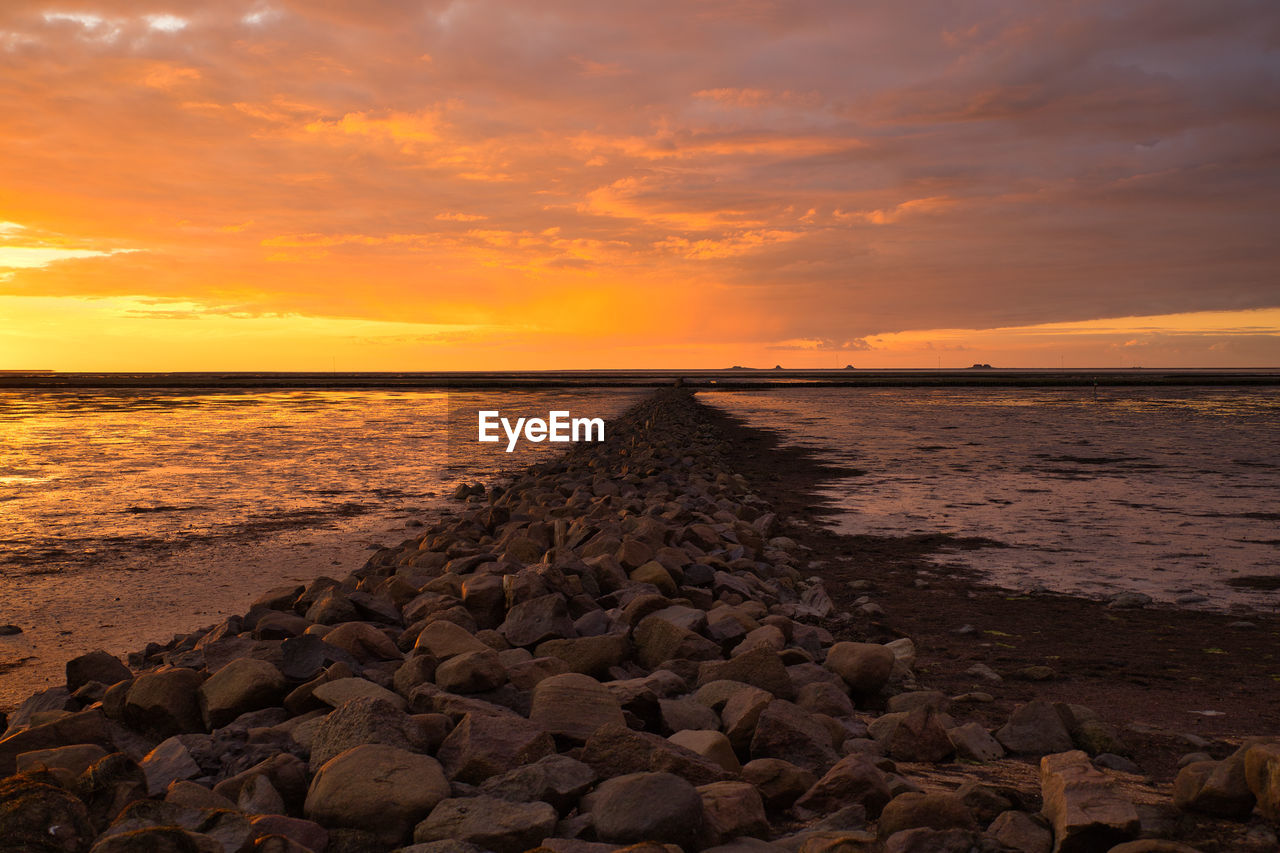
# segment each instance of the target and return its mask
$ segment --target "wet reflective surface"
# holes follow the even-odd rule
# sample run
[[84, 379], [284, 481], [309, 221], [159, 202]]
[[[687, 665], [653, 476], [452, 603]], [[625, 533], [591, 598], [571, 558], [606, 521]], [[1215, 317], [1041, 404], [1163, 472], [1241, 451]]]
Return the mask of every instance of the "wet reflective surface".
[[418, 519], [452, 504], [447, 498], [458, 483], [480, 481], [565, 449], [565, 445], [525, 444], [512, 454], [447, 429], [449, 411], [482, 406], [523, 413], [559, 408], [609, 419], [645, 394], [644, 390], [572, 390], [487, 392], [397, 391], [298, 391], [195, 393], [167, 391], [0, 391], [0, 623], [22, 626], [24, 634], [0, 638], [0, 708], [33, 689], [59, 682], [64, 658], [99, 647], [122, 653], [240, 612], [260, 593], [281, 583], [304, 582], [325, 573], [339, 577], [361, 566], [373, 548], [410, 538]]
[[997, 583], [1017, 590], [1041, 585], [1052, 590], [1102, 597], [1127, 589], [1145, 593], [1160, 601], [1213, 609], [1250, 608], [1273, 612], [1280, 604], [1280, 591], [1260, 589], [1247, 578], [1280, 576], [1280, 392], [1275, 389], [1098, 389], [1096, 400], [1089, 389], [954, 389], [785, 389], [746, 393], [703, 393], [701, 399], [784, 434], [789, 441], [816, 449], [835, 463], [866, 471], [830, 484], [829, 494], [845, 512], [836, 520], [840, 530], [854, 534], [898, 535], [939, 532], [989, 538], [1012, 546], [949, 554], [944, 558], [985, 571]]

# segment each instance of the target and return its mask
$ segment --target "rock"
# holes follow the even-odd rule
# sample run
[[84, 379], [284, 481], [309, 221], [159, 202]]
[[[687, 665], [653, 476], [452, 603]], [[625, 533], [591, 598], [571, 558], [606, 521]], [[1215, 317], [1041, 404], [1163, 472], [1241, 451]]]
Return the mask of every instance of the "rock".
[[281, 653], [280, 670], [286, 678], [295, 681], [308, 681], [317, 676], [327, 667], [340, 661], [354, 670], [358, 667], [358, 662], [346, 652], [324, 642], [320, 637], [310, 634], [303, 635], [286, 640], [280, 645]]
[[1274, 821], [1280, 820], [1280, 741], [1248, 744], [1243, 751], [1243, 759], [1246, 783], [1256, 799], [1258, 807], [1265, 818]]
[[370, 832], [386, 845], [395, 845], [407, 840], [414, 825], [428, 815], [451, 791], [439, 763], [434, 758], [379, 744], [369, 744], [352, 748], [331, 759], [322, 766], [312, 781], [306, 796], [305, 811], [307, 817], [325, 826], [349, 827]]
[[553, 833], [558, 817], [554, 808], [544, 802], [514, 803], [487, 796], [442, 800], [414, 830], [414, 841], [418, 843], [447, 840], [460, 841], [494, 853], [518, 853], [538, 847], [543, 840]]
[[1201, 853], [1197, 849], [1174, 841], [1163, 839], [1143, 839], [1127, 842], [1111, 847], [1108, 853]]
[[947, 829], [918, 828], [900, 831], [891, 836], [884, 842], [883, 853], [970, 853], [974, 850], [978, 850], [982, 840], [981, 834], [972, 830], [960, 829]]
[[630, 654], [630, 642], [625, 635], [609, 635], [548, 640], [535, 647], [535, 655], [554, 657], [564, 661], [571, 671], [583, 673], [598, 678], [605, 677], [611, 667], [620, 665]]
[[1094, 757], [1093, 764], [1100, 768], [1139, 775], [1143, 772], [1141, 767], [1131, 760], [1122, 756], [1111, 753], [1101, 753]]
[[226, 853], [224, 845], [208, 835], [170, 826], [157, 826], [127, 831], [101, 837], [90, 849], [90, 853]]
[[1093, 767], [1086, 753], [1077, 750], [1044, 756], [1041, 761], [1042, 812], [1051, 823], [1056, 841], [1054, 853], [1090, 853], [1096, 850], [1106, 850], [1137, 835], [1140, 827], [1139, 817], [1133, 805], [1118, 789], [1111, 779]]
[[651, 733], [634, 731], [624, 726], [606, 725], [597, 729], [587, 741], [580, 758], [603, 778], [643, 772], [660, 772], [677, 775], [696, 785], [729, 780], [731, 776], [717, 764], [687, 749]]
[[704, 661], [719, 658], [720, 650], [716, 644], [702, 636], [681, 626], [668, 621], [659, 612], [647, 616], [639, 622], [634, 631], [637, 659], [642, 666], [651, 669], [668, 660], [678, 659]]
[[697, 686], [701, 687], [714, 681], [725, 680], [741, 682], [769, 692], [778, 699], [791, 700], [795, 695], [795, 689], [785, 665], [778, 653], [766, 648], [759, 647], [726, 661], [711, 661], [701, 664], [698, 671]]
[[750, 745], [751, 758], [773, 757], [779, 758], [818, 773], [824, 772], [834, 764], [838, 757], [832, 747], [830, 732], [799, 706], [783, 700], [774, 700], [761, 712]]
[[[763, 758], [753, 760], [744, 765], [741, 772], [742, 778], [757, 788], [767, 806], [771, 809], [780, 810], [789, 808], [818, 782], [818, 777], [810, 771], [780, 759]], [[884, 799], [888, 799], [887, 788]]]
[[483, 652], [489, 650], [487, 646], [462, 627], [446, 620], [436, 619], [422, 629], [415, 642], [415, 649], [423, 649], [439, 661], [443, 661], [451, 657], [468, 652]]
[[165, 740], [149, 752], [138, 764], [146, 776], [148, 795], [155, 796], [168, 789], [172, 783], [195, 778], [202, 775], [202, 771], [179, 736], [174, 736]]
[[1053, 845], [1053, 834], [1044, 819], [1021, 811], [1009, 810], [998, 815], [987, 828], [987, 833], [1007, 847], [1026, 853], [1051, 853]]
[[721, 720], [711, 708], [691, 697], [667, 698], [659, 700], [659, 711], [664, 731], [672, 733], [688, 730], [719, 730]]
[[997, 760], [1005, 756], [1005, 751], [999, 742], [986, 729], [975, 721], [947, 730], [947, 735], [955, 748], [957, 756], [961, 759], [982, 762]]
[[931, 707], [938, 712], [945, 712], [949, 704], [947, 696], [940, 691], [932, 690], [918, 690], [901, 693], [889, 698], [886, 707], [889, 712], [908, 712], [918, 707]]
[[892, 650], [882, 645], [869, 643], [837, 642], [828, 651], [824, 666], [841, 677], [855, 695], [868, 696], [878, 693], [888, 682], [896, 659]]
[[945, 760], [954, 753], [955, 747], [943, 726], [938, 712], [928, 705], [922, 705], [909, 712], [894, 714], [888, 714], [874, 722], [870, 728], [870, 733], [884, 748], [887, 754], [896, 760], [933, 763]]
[[977, 663], [966, 669], [966, 674], [971, 675], [989, 683], [1000, 683], [1004, 681], [1003, 677], [988, 665], [981, 663]]
[[88, 811], [81, 801], [58, 785], [40, 780], [40, 774], [31, 777], [15, 776], [0, 780], [0, 849], [8, 853], [22, 853], [26, 851], [81, 851], [87, 849], [95, 835]]
[[832, 684], [824, 682], [817, 682], [804, 685], [797, 691], [796, 704], [809, 712], [826, 714], [835, 718], [850, 717], [855, 710], [852, 702], [844, 691]]
[[396, 693], [407, 698], [411, 693], [414, 687], [427, 682], [433, 682], [435, 673], [438, 663], [428, 652], [414, 653], [403, 662], [396, 670], [393, 677], [393, 686]]
[[80, 799], [88, 809], [91, 822], [98, 827], [109, 824], [130, 804], [147, 796], [147, 783], [145, 775], [137, 763], [122, 753], [109, 754], [85, 770], [76, 781], [75, 788]]
[[1009, 752], [1017, 754], [1042, 755], [1052, 753], [1061, 753], [1073, 750], [1073, 741], [1058, 712], [1051, 703], [1043, 700], [1035, 700], [1015, 708], [1007, 724], [995, 733], [996, 738]]
[[72, 745], [91, 744], [114, 748], [107, 723], [99, 709], [93, 708], [84, 711], [68, 714], [14, 733], [0, 741], [0, 777], [15, 773], [17, 757], [23, 753]]
[[956, 794], [935, 793], [931, 794], [907, 792], [894, 797], [884, 808], [880, 815], [877, 829], [881, 838], [886, 838], [900, 831], [919, 828], [928, 828], [940, 830], [954, 829], [977, 830], [979, 826], [965, 803]]
[[339, 708], [355, 699], [379, 699], [402, 711], [406, 706], [405, 699], [392, 691], [363, 678], [350, 677], [337, 679], [323, 683], [315, 687], [313, 694], [315, 698], [334, 708]]
[[605, 724], [626, 725], [621, 707], [614, 695], [592, 677], [579, 673], [566, 673], [544, 679], [534, 687], [529, 719], [551, 734], [583, 744], [597, 728]]
[[1255, 807], [1256, 799], [1248, 784], [1243, 757], [1234, 760], [1199, 762], [1191, 763], [1181, 769], [1174, 782], [1173, 797], [1174, 804], [1179, 808], [1227, 818], [1240, 819], [1248, 817]]
[[742, 768], [727, 737], [718, 731], [688, 729], [676, 732], [667, 738], [670, 742], [690, 750], [722, 767], [726, 772], [736, 775], [740, 773]]
[[480, 785], [481, 793], [514, 802], [542, 801], [550, 804], [563, 814], [575, 806], [580, 798], [597, 780], [597, 775], [589, 766], [568, 756], [552, 754], [532, 764], [516, 768], [500, 775], [491, 777]]
[[507, 675], [496, 651], [487, 648], [483, 651], [467, 652], [450, 657], [438, 666], [435, 677], [437, 685], [448, 692], [466, 694], [483, 692], [496, 689], [506, 682]]
[[635, 844], [643, 842], [669, 843], [692, 849], [702, 827], [703, 817], [702, 799], [697, 789], [683, 778], [662, 772], [641, 772], [619, 776], [605, 781], [596, 789], [591, 806], [597, 836], [601, 841], [619, 844]]
[[203, 731], [203, 720], [199, 704], [199, 689], [204, 679], [200, 673], [192, 669], [177, 668], [146, 673], [137, 676], [128, 687], [124, 704], [124, 720], [134, 728], [161, 738], [181, 733]]
[[249, 778], [241, 788], [237, 801], [237, 808], [246, 814], [263, 815], [271, 814], [283, 815], [286, 809], [283, 799], [265, 775], [256, 775]]
[[[321, 826], [315, 822], [276, 814], [254, 816], [251, 820], [251, 826], [258, 837], [272, 835], [283, 836], [303, 850], [324, 851], [328, 845], [329, 833]], [[298, 853], [295, 849], [289, 853]]]
[[761, 715], [774, 699], [773, 694], [759, 688], [737, 682], [713, 682], [713, 684], [735, 685], [723, 705], [721, 714], [723, 729], [734, 749], [739, 752], [748, 753]]
[[16, 771], [20, 774], [42, 769], [50, 771], [60, 784], [66, 787], [74, 787], [74, 780], [90, 766], [105, 757], [108, 753], [104, 748], [95, 744], [82, 744], [25, 752], [17, 755], [15, 761]]
[[133, 675], [132, 671], [116, 657], [104, 651], [98, 650], [77, 657], [67, 662], [65, 666], [67, 690], [73, 693], [84, 685], [95, 681], [107, 686], [131, 679]]
[[287, 690], [287, 682], [278, 669], [269, 662], [252, 658], [241, 658], [228, 663], [203, 683], [198, 690], [198, 700], [205, 726], [211, 730], [225, 725], [244, 713], [279, 704]]
[[571, 637], [576, 633], [563, 595], [552, 593], [523, 601], [511, 607], [499, 631], [513, 647], [526, 647], [550, 640]]
[[704, 845], [722, 844], [732, 839], [747, 836], [762, 838], [768, 837], [770, 828], [761, 796], [750, 783], [727, 781], [700, 786], [696, 789], [701, 799], [703, 823], [700, 842]]
[[891, 798], [888, 781], [884, 773], [876, 766], [873, 758], [863, 754], [855, 753], [841, 759], [795, 803], [795, 813], [803, 815], [815, 815], [829, 812], [836, 808], [852, 804], [859, 804], [865, 807], [867, 814], [873, 818], [878, 817]]
[[366, 622], [345, 622], [324, 635], [324, 642], [346, 652], [361, 663], [390, 660], [401, 660], [404, 655], [386, 633]]
[[176, 781], [171, 783], [165, 793], [164, 802], [201, 809], [213, 809], [232, 810], [236, 808], [236, 804], [227, 798], [222, 796], [203, 786], [189, 781]]
[[471, 784], [478, 784], [493, 776], [501, 774], [517, 766], [532, 763], [554, 753], [555, 747], [552, 737], [537, 725], [515, 715], [490, 715], [467, 713], [459, 722], [441, 744], [437, 755], [450, 779]]
[[310, 751], [310, 768], [314, 772], [330, 759], [351, 748], [366, 744], [380, 744], [411, 752], [425, 752], [427, 739], [413, 718], [383, 698], [358, 697], [347, 702], [324, 717], [318, 725], [311, 740]]

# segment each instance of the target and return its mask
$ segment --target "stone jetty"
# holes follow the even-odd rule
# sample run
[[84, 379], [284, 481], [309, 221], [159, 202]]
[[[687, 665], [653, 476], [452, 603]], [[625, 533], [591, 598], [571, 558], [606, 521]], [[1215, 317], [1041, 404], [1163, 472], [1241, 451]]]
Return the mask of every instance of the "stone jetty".
[[1170, 804], [1136, 803], [1113, 767], [1124, 765], [1119, 734], [1084, 706], [1027, 701], [994, 731], [965, 715], [981, 695], [948, 696], [921, 683], [911, 639], [865, 643], [857, 614], [837, 613], [797, 534], [737, 471], [722, 435], [691, 393], [660, 391], [610, 425], [607, 443], [582, 446], [502, 482], [460, 488], [460, 508], [346, 577], [267, 591], [242, 615], [120, 659], [99, 651], [67, 662], [66, 685], [33, 696], [9, 717], [0, 755], [0, 851], [349, 853], [399, 850], [417, 853], [603, 853], [620, 848], [731, 853], [1187, 851], [1167, 814], [1254, 823], [1264, 844], [1268, 821], [1280, 820], [1280, 739], [1258, 738], [1225, 759], [1190, 760], [1178, 775]]

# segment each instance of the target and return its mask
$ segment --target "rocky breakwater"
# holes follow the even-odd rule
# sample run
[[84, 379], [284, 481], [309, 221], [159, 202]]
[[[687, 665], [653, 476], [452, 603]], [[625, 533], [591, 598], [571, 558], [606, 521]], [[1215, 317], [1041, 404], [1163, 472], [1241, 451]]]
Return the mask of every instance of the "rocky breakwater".
[[[68, 662], [66, 686], [38, 693], [12, 715], [0, 751], [0, 851], [268, 851], [282, 853], [377, 851], [600, 853], [628, 845], [667, 845], [666, 850], [801, 853], [836, 851], [1177, 851], [1191, 848], [1144, 837], [1161, 831], [1089, 755], [1120, 748], [1109, 728], [1082, 707], [1031, 701], [994, 733], [963, 716], [980, 695], [948, 697], [917, 685], [912, 641], [860, 642], [858, 615], [835, 613], [820, 580], [808, 576], [805, 544], [780, 534], [782, 523], [733, 467], [724, 439], [691, 394], [670, 390], [643, 402], [610, 426], [608, 443], [584, 446], [500, 485], [460, 489], [462, 508], [348, 576], [265, 593], [244, 615], [130, 656], [129, 666], [101, 651]], [[1190, 763], [1177, 793], [1185, 808], [1275, 817], [1280, 806], [1280, 746], [1260, 740], [1226, 761]], [[1013, 774], [1014, 784], [995, 784], [980, 771], [1007, 765], [1024, 770], [1042, 753], [1039, 777]]]

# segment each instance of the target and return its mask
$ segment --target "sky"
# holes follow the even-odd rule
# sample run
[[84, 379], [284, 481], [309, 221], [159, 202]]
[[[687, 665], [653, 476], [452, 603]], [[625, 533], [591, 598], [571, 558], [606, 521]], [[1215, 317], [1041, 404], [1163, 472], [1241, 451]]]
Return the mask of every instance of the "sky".
[[910, 0], [648, 0], [642, 3], [468, 0], [6, 0], [0, 7], [0, 369], [117, 370], [453, 370], [681, 367], [923, 367], [1278, 366], [1280, 358], [1280, 9], [1274, 0], [1084, 0], [1065, 2]]

